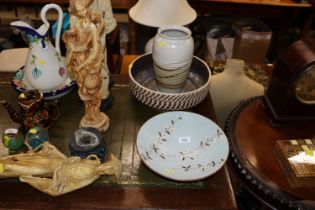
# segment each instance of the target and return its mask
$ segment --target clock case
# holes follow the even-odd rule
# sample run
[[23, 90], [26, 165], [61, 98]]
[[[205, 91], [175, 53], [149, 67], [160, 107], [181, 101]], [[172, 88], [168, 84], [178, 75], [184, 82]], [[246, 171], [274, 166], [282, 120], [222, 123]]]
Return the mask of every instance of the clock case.
[[309, 43], [302, 40], [298, 40], [288, 47], [280, 56], [277, 61], [273, 72], [271, 81], [265, 94], [263, 102], [270, 115], [271, 123], [274, 125], [278, 125], [283, 123], [304, 122], [315, 122], [315, 105], [302, 103], [302, 102], [298, 100], [295, 94], [295, 85], [300, 75], [311, 67], [315, 65], [315, 47], [314, 43]]

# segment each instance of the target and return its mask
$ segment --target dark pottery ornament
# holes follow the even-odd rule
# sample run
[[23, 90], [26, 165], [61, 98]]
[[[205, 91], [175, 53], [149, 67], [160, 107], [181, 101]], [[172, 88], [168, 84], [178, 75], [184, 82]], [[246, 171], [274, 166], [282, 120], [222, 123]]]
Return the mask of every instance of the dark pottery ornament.
[[0, 102], [7, 110], [12, 120], [16, 122], [21, 124], [21, 130], [24, 134], [30, 129], [35, 126], [39, 126], [47, 130], [52, 127], [55, 121], [60, 117], [60, 113], [59, 108], [57, 102], [53, 101], [43, 101], [43, 93], [37, 90], [27, 90], [20, 94], [18, 99], [18, 103], [20, 108], [19, 112], [15, 111], [12, 105], [11, 105], [5, 101]]
[[34, 127], [30, 129], [29, 129], [26, 134], [25, 139], [25, 143], [29, 148], [30, 149], [35, 149], [39, 146], [46, 141], [50, 140], [49, 139], [48, 131], [41, 127]]
[[6, 129], [3, 135], [2, 136], [2, 141], [3, 145], [9, 149], [9, 153], [12, 154], [19, 153], [17, 152], [21, 149], [24, 142], [24, 136], [21, 131], [15, 128], [9, 128], [11, 129]]
[[81, 128], [75, 131], [70, 140], [69, 146], [70, 152], [72, 156], [78, 156], [83, 159], [88, 157], [88, 156], [93, 154], [98, 156], [102, 162], [105, 161], [107, 147], [103, 139], [103, 135], [102, 134], [98, 129], [90, 127], [86, 127], [88, 128]]

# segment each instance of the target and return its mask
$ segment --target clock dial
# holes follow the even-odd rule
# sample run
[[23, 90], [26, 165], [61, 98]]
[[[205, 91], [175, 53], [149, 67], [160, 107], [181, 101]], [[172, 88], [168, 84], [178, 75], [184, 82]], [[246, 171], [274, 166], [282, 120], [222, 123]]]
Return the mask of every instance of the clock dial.
[[313, 65], [307, 69], [298, 77], [295, 88], [295, 94], [298, 100], [306, 104], [315, 104], [315, 66]]

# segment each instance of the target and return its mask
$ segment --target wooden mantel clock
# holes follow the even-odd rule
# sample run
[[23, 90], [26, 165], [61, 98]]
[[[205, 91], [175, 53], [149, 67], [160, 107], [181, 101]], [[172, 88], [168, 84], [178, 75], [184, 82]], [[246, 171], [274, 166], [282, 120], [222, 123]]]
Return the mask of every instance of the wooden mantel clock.
[[271, 121], [274, 125], [286, 123], [315, 122], [315, 43], [307, 43], [301, 40], [298, 40], [291, 45], [282, 53], [277, 62], [272, 77], [271, 82], [266, 92], [264, 99], [264, 103], [268, 110], [271, 117]]

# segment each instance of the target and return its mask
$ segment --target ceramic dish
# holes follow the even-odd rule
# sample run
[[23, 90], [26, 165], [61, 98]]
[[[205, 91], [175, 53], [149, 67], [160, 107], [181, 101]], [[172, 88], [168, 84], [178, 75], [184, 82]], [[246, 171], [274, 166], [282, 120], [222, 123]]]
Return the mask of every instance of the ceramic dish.
[[146, 105], [150, 107], [155, 108], [161, 110], [181, 110], [188, 109], [198, 104], [204, 100], [207, 95], [209, 91], [209, 86], [210, 82], [211, 74], [210, 70], [207, 64], [200, 59], [194, 56], [191, 69], [185, 84], [183, 91], [180, 93], [165, 93], [158, 90], [156, 86], [156, 82], [154, 77], [153, 64], [152, 53], [148, 53], [138, 57], [139, 58], [135, 59], [129, 67], [129, 75], [131, 83], [131, 91], [135, 98]]
[[[51, 91], [44, 91], [43, 94], [45, 99], [48, 100], [52, 100], [60, 98], [70, 92], [76, 85], [75, 81], [68, 78], [63, 86], [55, 90]], [[26, 89], [23, 85], [22, 79], [24, 74], [23, 70], [21, 69], [19, 69], [15, 74], [11, 82], [11, 83], [13, 87], [16, 91], [21, 92], [25, 91]]]
[[229, 151], [229, 147], [227, 139], [221, 128], [208, 118], [195, 113], [179, 111], [167, 112], [157, 115], [145, 122], [138, 132], [137, 139], [137, 150], [143, 161], [151, 170], [164, 177], [178, 181], [196, 181], [207, 177], [215, 173], [223, 166], [227, 159]]

